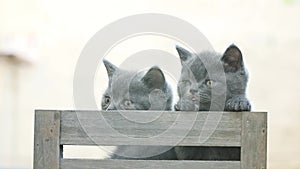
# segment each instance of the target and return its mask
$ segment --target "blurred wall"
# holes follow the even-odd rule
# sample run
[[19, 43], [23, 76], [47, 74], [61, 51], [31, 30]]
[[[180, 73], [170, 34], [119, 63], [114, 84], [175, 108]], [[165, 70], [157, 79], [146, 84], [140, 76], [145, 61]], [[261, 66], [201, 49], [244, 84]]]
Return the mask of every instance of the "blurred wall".
[[[161, 1], [157, 0], [97, 1], [75, 1], [17, 0], [0, 0], [0, 38], [17, 39], [21, 37], [26, 37], [35, 44], [28, 49], [34, 50], [35, 54], [25, 52], [24, 56], [20, 53], [20, 62], [8, 57], [0, 56], [0, 168], [32, 168], [33, 150], [33, 129], [34, 109], [74, 109], [73, 102], [73, 75], [78, 57], [86, 42], [100, 29], [106, 25], [120, 18], [134, 14], [150, 12], [169, 14], [185, 20], [197, 27], [209, 40], [217, 51], [222, 52], [232, 43], [238, 45], [243, 52], [251, 77], [248, 92], [249, 97], [254, 106], [254, 111], [269, 111], [268, 165], [270, 169], [300, 169], [300, 146], [298, 146], [300, 139], [299, 131], [300, 125], [300, 108], [298, 104], [300, 99], [300, 61], [299, 57], [300, 49], [300, 22], [300, 0], [266, 0], [262, 1], [254, 0], [241, 1], [235, 0], [224, 1], [220, 0], [208, 1], [191, 0], [187, 1], [172, 0]], [[102, 65], [95, 80], [97, 84], [95, 94], [97, 100], [108, 82]], [[162, 44], [171, 53], [176, 54], [174, 50], [166, 44]], [[121, 63], [123, 58], [115, 61]]]

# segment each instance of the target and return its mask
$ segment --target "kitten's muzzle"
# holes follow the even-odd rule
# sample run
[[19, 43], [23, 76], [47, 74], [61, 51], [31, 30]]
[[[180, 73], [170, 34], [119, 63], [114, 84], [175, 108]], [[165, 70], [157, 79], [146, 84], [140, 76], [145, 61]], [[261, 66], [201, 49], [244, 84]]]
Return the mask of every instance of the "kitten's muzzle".
[[200, 91], [197, 89], [190, 89], [190, 93], [193, 95], [198, 93]]

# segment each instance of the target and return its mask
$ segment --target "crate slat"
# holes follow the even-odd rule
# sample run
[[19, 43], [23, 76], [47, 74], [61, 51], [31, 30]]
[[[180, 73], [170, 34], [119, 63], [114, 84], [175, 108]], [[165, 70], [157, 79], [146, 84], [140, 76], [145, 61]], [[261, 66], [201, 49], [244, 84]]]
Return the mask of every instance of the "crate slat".
[[200, 169], [198, 168], [207, 169], [239, 169], [240, 167], [240, 162], [238, 161], [181, 161], [153, 160], [90, 160], [70, 159], [65, 159], [61, 160], [61, 169], [83, 169], [81, 168], [90, 169], [97, 169], [101, 168], [110, 169], [131, 169], [135, 168], [142, 169], [181, 169], [185, 168], [192, 169]]
[[[61, 144], [66, 145], [100, 145], [104, 146], [117, 145], [174, 145], [174, 143], [179, 146], [241, 146], [241, 114], [237, 112], [163, 112], [159, 118], [149, 123], [135, 123], [124, 119], [118, 111], [62, 111], [61, 116]], [[129, 114], [137, 119], [146, 119], [150, 113], [156, 113], [158, 112], [144, 111], [138, 111], [128, 112], [120, 112], [124, 114]], [[200, 140], [200, 134], [211, 136], [206, 140], [204, 139]]]

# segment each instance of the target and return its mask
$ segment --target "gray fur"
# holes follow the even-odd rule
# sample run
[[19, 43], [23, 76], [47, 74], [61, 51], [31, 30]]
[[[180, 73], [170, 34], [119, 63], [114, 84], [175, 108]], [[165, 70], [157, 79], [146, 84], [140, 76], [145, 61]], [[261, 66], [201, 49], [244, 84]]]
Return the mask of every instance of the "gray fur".
[[[176, 110], [194, 111], [207, 111], [211, 110], [216, 111], [251, 111], [251, 105], [246, 96], [246, 90], [248, 79], [248, 74], [244, 64], [241, 51], [234, 45], [230, 45], [224, 53], [223, 55], [215, 52], [204, 52], [197, 54], [191, 53], [181, 47], [176, 46], [176, 48], [180, 57], [182, 65], [181, 77], [178, 83], [178, 90], [179, 100], [175, 107]], [[179, 159], [191, 160], [196, 159], [204, 159], [208, 160], [213, 159], [222, 159], [225, 155], [221, 156], [223, 151], [220, 151], [215, 148], [199, 148], [191, 147], [187, 148], [183, 147], [176, 147], [175, 150]], [[236, 149], [232, 149], [227, 150], [226, 158], [236, 160], [239, 158]], [[225, 104], [219, 103], [222, 97], [224, 98]], [[218, 92], [212, 93], [213, 90]]]
[[[120, 69], [115, 66], [108, 61], [104, 60], [104, 64], [107, 70], [108, 75], [109, 79], [109, 83], [108, 87], [103, 95], [102, 100], [102, 109], [105, 110], [172, 110], [172, 98], [173, 98], [171, 89], [167, 83], [165, 79], [164, 75], [160, 68], [155, 66], [146, 71], [129, 71]], [[161, 159], [176, 159], [176, 155], [172, 147], [160, 146], [118, 146], [114, 155], [110, 158], [117, 159], [154, 159], [152, 160]], [[145, 153], [150, 154], [148, 153], [157, 154], [157, 155], [150, 157], [143, 157]], [[169, 150], [164, 153], [160, 154], [155, 152], [161, 152], [162, 148], [163, 149]], [[141, 157], [139, 158], [130, 158], [132, 157]]]

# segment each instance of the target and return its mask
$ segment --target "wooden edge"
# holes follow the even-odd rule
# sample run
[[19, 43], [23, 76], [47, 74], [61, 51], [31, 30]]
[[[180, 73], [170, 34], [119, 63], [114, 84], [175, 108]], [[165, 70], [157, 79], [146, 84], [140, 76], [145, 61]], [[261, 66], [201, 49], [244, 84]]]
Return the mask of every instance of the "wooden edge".
[[156, 169], [181, 169], [185, 168], [192, 169], [197, 169], [201, 168], [206, 169], [240, 169], [240, 161], [199, 161], [193, 160], [195, 161], [181, 160], [109, 160], [111, 159], [103, 160], [96, 160], [76, 159], [62, 159], [61, 163], [61, 168], [64, 169], [83, 169], [81, 168], [90, 169], [102, 168], [109, 169], [135, 169], [133, 168], [151, 169], [155, 168]]
[[[161, 135], [159, 141], [155, 137], [142, 140], [136, 140], [139, 142], [134, 142], [123, 135], [119, 135], [109, 127], [104, 118], [99, 111], [81, 111], [80, 116], [82, 118], [80, 122], [76, 111], [63, 111], [61, 114], [61, 144], [66, 145], [100, 145], [105, 146], [128, 145], [133, 145], [174, 146], [174, 139], [183, 139], [176, 144], [179, 146], [214, 146], [241, 147], [241, 141], [240, 136], [241, 130], [241, 112], [219, 112], [222, 114], [221, 119], [217, 119], [216, 122], [212, 120], [206, 120], [208, 114], [213, 112], [167, 112], [168, 116], [163, 117], [167, 120], [175, 118], [169, 118], [170, 116], [175, 117], [180, 113], [184, 114], [181, 119], [176, 121], [177, 128], [168, 130], [169, 132], [162, 136]], [[161, 126], [154, 124], [147, 124], [149, 128], [146, 127], [137, 129], [136, 126], [131, 127], [119, 119], [120, 114], [114, 118], [118, 113], [113, 111], [109, 112], [105, 111], [107, 117], [114, 122], [110, 124], [118, 124], [121, 132], [123, 130], [132, 135], [137, 134], [150, 133], [154, 133], [160, 129], [162, 132], [164, 128], [158, 128]], [[202, 130], [204, 124], [211, 127], [206, 128], [206, 132], [211, 134], [206, 142], [199, 142], [199, 136]], [[184, 122], [188, 122], [191, 117], [196, 117], [197, 121], [193, 125], [189, 131]], [[180, 134], [187, 130], [188, 132], [185, 138], [178, 137], [171, 133], [176, 133]], [[144, 111], [135, 111], [131, 113], [137, 114]], [[140, 117], [145, 116], [149, 113], [149, 110], [148, 113], [140, 115]], [[217, 129], [218, 125], [224, 125], [223, 127]], [[168, 121], [169, 124], [172, 124], [172, 121]], [[172, 114], [176, 113], [176, 116]], [[200, 115], [196, 113], [201, 113]]]
[[59, 165], [61, 153], [60, 148], [60, 111], [55, 111], [36, 110], [35, 112], [35, 116], [34, 139], [34, 169], [59, 169]]
[[[196, 113], [194, 112], [201, 113], [205, 113], [203, 114], [212, 113], [231, 113], [239, 113], [243, 114], [247, 112], [248, 111], [243, 112], [227, 111], [170, 111], [164, 110], [166, 111], [149, 110], [108, 110], [110, 111], [104, 110], [65, 110], [47, 109], [36, 109], [35, 112], [40, 111], [58, 111], [62, 113], [69, 112], [75, 112], [73, 113], [80, 112], [88, 112], [86, 113], [92, 112], [96, 112], [109, 113], [113, 112], [114, 113], [125, 112], [123, 113], [130, 112], [162, 112], [179, 113], [183, 112], [190, 113]], [[268, 112], [260, 111], [252, 111], [247, 113], [260, 113], [264, 114]]]
[[[62, 163], [62, 169], [67, 164], [69, 165], [70, 162], [75, 164], [83, 162], [82, 160], [77, 161], [66, 159], [62, 159], [62, 145], [60, 145], [60, 129], [61, 111], [57, 110], [36, 110], [35, 113], [34, 141], [34, 169], [38, 169], [49, 168], [58, 169], [60, 166], [60, 159]], [[231, 169], [235, 168], [237, 164], [238, 164], [238, 168], [247, 169], [251, 169], [255, 168], [260, 169], [266, 169], [267, 165], [267, 112], [241, 112], [242, 116], [241, 143], [241, 162], [237, 163], [234, 163], [235, 165]], [[109, 164], [110, 162], [105, 162], [105, 160], [98, 160], [95, 164]], [[150, 164], [141, 162], [136, 162], [140, 165], [144, 166], [144, 165], [148, 166]], [[94, 160], [88, 160], [87, 163], [94, 163]], [[63, 111], [64, 112], [76, 112], [71, 110]], [[172, 163], [166, 163], [166, 166], [174, 164]], [[184, 164], [179, 161], [178, 166]], [[125, 162], [130, 164], [134, 162]], [[72, 163], [71, 166], [75, 166]], [[120, 166], [124, 166], [121, 163]], [[98, 111], [92, 111], [95, 112], [100, 112]], [[196, 165], [199, 167], [199, 164]], [[117, 161], [113, 161], [114, 163]]]
[[267, 165], [267, 113], [265, 112], [244, 112], [242, 116], [241, 145], [242, 143], [241, 150], [241, 169], [255, 169], [253, 168], [262, 169], [266, 169]]

